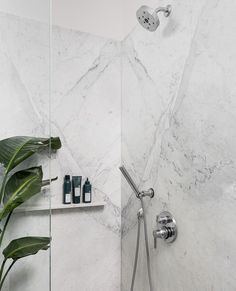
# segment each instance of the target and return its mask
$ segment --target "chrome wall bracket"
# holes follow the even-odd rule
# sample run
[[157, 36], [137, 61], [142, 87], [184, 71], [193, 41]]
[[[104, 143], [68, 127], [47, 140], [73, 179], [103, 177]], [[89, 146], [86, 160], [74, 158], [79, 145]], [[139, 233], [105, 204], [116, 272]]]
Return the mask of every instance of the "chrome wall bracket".
[[144, 197], [148, 197], [153, 198], [154, 196], [154, 190], [151, 188], [145, 191], [142, 191], [140, 192], [137, 186], [126, 169], [124, 166], [120, 166], [119, 168], [125, 178], [130, 186], [133, 190], [136, 195], [137, 198], [142, 199]]
[[154, 248], [156, 248], [157, 240], [157, 238], [159, 238], [163, 240], [167, 243], [172, 243], [176, 240], [177, 236], [177, 226], [176, 222], [174, 218], [170, 212], [165, 211], [163, 212], [157, 216], [156, 220], [157, 222], [157, 230], [155, 230], [153, 231], [154, 243]]
[[154, 190], [151, 188], [145, 191], [141, 191], [139, 194], [139, 198], [145, 197], [149, 196], [147, 197], [153, 198], [154, 196]]

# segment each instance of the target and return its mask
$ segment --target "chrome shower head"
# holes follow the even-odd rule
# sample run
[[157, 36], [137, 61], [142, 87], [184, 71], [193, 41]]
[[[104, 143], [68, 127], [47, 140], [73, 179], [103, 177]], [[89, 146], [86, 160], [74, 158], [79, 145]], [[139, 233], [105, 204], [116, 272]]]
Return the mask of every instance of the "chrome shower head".
[[160, 7], [156, 9], [155, 10], [147, 6], [142, 6], [138, 9], [136, 13], [137, 19], [142, 26], [149, 31], [153, 32], [154, 31], [156, 30], [160, 23], [160, 21], [158, 15], [159, 12], [164, 12], [164, 16], [167, 17], [170, 15], [171, 11], [171, 5], [167, 5], [166, 7]]

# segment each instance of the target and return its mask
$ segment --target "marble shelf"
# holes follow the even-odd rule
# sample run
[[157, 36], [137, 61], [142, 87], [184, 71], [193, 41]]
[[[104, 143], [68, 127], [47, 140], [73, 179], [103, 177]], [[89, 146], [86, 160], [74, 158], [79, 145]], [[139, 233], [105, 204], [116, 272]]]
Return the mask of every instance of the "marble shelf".
[[[51, 208], [52, 211], [63, 210], [67, 210], [83, 208], [101, 208], [105, 207], [106, 203], [107, 202], [100, 201], [98, 202], [94, 202], [86, 204], [87, 203], [71, 204], [64, 204], [52, 205]], [[38, 206], [34, 206], [20, 207], [16, 209], [15, 209], [14, 213], [31, 212], [45, 211], [49, 211], [49, 208], [44, 205], [40, 205]]]

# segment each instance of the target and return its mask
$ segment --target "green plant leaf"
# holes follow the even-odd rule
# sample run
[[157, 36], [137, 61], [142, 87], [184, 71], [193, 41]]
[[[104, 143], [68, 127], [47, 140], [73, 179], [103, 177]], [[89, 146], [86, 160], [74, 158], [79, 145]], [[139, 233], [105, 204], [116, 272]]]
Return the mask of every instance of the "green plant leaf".
[[51, 239], [48, 237], [21, 237], [23, 238], [16, 239], [10, 242], [10, 244], [3, 250], [3, 254], [5, 258], [6, 259], [10, 259], [17, 260], [22, 258], [25, 257], [37, 254], [40, 250], [46, 250], [50, 247], [50, 243]]
[[44, 138], [40, 138], [23, 136], [17, 136], [6, 139], [0, 141], [0, 164], [4, 165], [5, 171], [1, 187], [0, 194], [0, 204], [2, 201], [5, 190], [5, 186], [7, 178], [9, 172], [22, 162], [31, 156], [35, 153], [46, 148], [51, 147], [52, 151], [61, 148], [61, 142], [59, 137]]
[[6, 183], [4, 197], [3, 201], [4, 203], [3, 209], [0, 213], [0, 221], [10, 213], [17, 207], [35, 195], [41, 191], [43, 174], [42, 171], [42, 166], [38, 167], [35, 167], [24, 170], [19, 171], [12, 175]]
[[8, 173], [19, 164], [32, 155], [37, 152], [41, 150], [50, 146], [54, 150], [61, 148], [61, 142], [59, 137], [43, 138], [39, 138], [23, 136], [18, 136], [5, 139], [0, 141], [0, 163], [4, 165], [6, 174]]

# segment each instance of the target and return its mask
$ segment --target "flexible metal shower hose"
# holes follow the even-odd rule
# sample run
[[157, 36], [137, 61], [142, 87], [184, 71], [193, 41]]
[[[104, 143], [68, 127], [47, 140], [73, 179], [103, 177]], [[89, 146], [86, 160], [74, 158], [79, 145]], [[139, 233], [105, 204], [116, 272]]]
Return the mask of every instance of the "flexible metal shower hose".
[[[142, 197], [140, 198], [143, 211], [144, 230], [145, 240], [146, 252], [147, 262], [148, 274], [150, 289], [150, 291], [154, 291], [153, 289], [151, 271], [150, 260], [149, 247], [148, 236], [147, 225], [146, 216], [143, 199]], [[136, 274], [138, 258], [139, 250], [140, 235], [141, 217], [138, 217], [138, 224], [137, 237], [136, 248], [134, 264], [132, 280], [131, 287], [131, 289], [129, 290], [133, 291], [134, 289], [135, 278]]]
[[136, 248], [134, 264], [133, 271], [131, 287], [131, 289], [129, 290], [133, 291], [134, 287], [136, 273], [137, 267], [138, 258], [139, 250], [140, 234], [141, 218], [139, 215], [138, 220], [138, 224], [137, 235]]

